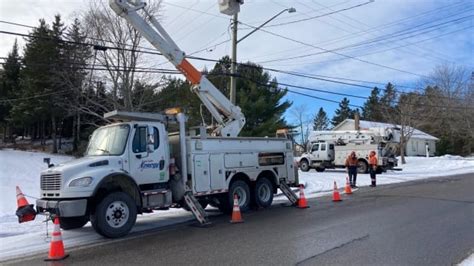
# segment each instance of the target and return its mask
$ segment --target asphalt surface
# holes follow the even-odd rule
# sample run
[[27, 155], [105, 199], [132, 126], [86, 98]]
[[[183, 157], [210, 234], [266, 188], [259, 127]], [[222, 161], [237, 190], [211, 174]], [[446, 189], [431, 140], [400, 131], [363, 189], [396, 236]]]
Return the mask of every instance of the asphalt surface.
[[[221, 215], [212, 218], [213, 226], [206, 228], [199, 228], [189, 223], [171, 226], [158, 231], [144, 233], [110, 243], [67, 250], [70, 255], [65, 261], [51, 265], [259, 265], [450, 265], [458, 263], [474, 252], [474, 173], [466, 175], [381, 186], [374, 189], [363, 187], [350, 196], [343, 195], [343, 202], [333, 203], [330, 197], [309, 199], [310, 209], [299, 209], [278, 204], [269, 209], [244, 213], [245, 224], [229, 224], [229, 217]], [[45, 265], [41, 256], [13, 262], [20, 265]]]

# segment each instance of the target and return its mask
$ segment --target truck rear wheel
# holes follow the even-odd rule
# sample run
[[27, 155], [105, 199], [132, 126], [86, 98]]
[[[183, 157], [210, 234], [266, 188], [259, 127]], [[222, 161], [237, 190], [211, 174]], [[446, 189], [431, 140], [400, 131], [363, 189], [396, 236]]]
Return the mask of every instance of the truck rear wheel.
[[69, 230], [73, 229], [82, 228], [89, 220], [88, 216], [81, 216], [77, 217], [60, 217], [59, 220], [61, 229], [65, 230]]
[[91, 215], [91, 223], [96, 232], [108, 238], [116, 238], [124, 236], [129, 233], [136, 221], [137, 209], [135, 202], [128, 194], [121, 192], [115, 192], [106, 196], [98, 205], [94, 214]]
[[309, 163], [306, 159], [304, 159], [300, 161], [300, 167], [301, 171], [306, 172], [310, 170]]
[[222, 197], [218, 206], [219, 210], [226, 214], [231, 213], [233, 208], [234, 194], [237, 194], [239, 206], [242, 212], [250, 210], [251, 197], [250, 190], [248, 185], [245, 181], [241, 180], [235, 180], [231, 185], [227, 194]]
[[367, 162], [366, 162], [363, 160], [359, 160], [357, 165], [357, 169], [358, 173], [362, 173], [364, 174], [368, 172], [368, 166]]
[[267, 208], [271, 206], [273, 199], [273, 185], [271, 181], [266, 178], [259, 178], [256, 183], [254, 194], [255, 198], [255, 202], [258, 207]]

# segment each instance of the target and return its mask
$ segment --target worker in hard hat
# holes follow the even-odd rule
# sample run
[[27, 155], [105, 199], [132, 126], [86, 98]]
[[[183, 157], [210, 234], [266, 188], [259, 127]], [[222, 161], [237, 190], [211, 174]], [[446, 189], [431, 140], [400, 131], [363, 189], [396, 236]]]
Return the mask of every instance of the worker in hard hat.
[[378, 164], [378, 160], [375, 151], [371, 151], [369, 155], [369, 171], [371, 179], [371, 183], [370, 187], [376, 187], [376, 173]]
[[358, 159], [356, 155], [355, 151], [352, 151], [350, 155], [347, 158], [345, 162], [345, 164], [346, 170], [349, 176], [350, 184], [351, 187], [353, 188], [357, 188], [356, 184], [357, 172], [358, 163]]

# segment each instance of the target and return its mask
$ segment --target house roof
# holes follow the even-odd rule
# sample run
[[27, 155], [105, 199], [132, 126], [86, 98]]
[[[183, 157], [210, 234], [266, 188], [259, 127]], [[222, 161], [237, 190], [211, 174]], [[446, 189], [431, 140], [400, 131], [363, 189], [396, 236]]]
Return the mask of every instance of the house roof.
[[[400, 128], [402, 126], [398, 125], [394, 125], [389, 123], [376, 122], [363, 120], [360, 120], [360, 128], [362, 129], [377, 128], [391, 128], [396, 127]], [[414, 138], [428, 140], [439, 140], [439, 139], [429, 134], [415, 128], [412, 134], [411, 138]], [[333, 128], [332, 131], [337, 130], [345, 124], [348, 123], [355, 123], [354, 119], [345, 119], [345, 120]]]

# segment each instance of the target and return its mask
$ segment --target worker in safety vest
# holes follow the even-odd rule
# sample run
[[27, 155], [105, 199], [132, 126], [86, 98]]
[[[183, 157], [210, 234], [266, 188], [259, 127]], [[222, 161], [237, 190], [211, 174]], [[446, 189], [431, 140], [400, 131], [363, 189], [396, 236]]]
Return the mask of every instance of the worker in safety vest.
[[350, 184], [352, 188], [357, 188], [356, 184], [357, 172], [358, 163], [358, 159], [356, 155], [355, 151], [352, 151], [350, 155], [347, 158], [345, 162], [345, 164], [346, 170], [349, 176]]
[[369, 169], [371, 180], [371, 187], [376, 187], [376, 173], [378, 164], [378, 160], [375, 151], [371, 151], [369, 155]]

